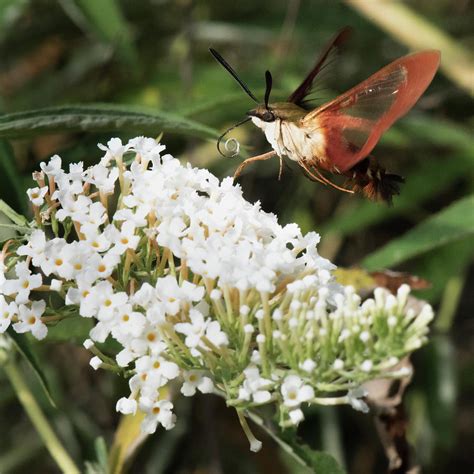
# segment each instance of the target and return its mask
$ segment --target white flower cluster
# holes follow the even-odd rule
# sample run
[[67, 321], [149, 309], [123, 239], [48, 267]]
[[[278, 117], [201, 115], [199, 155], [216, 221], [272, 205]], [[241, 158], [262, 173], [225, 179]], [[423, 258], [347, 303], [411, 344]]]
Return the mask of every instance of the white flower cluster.
[[[303, 418], [302, 403], [346, 403], [365, 411], [360, 384], [379, 375], [424, 342], [428, 324], [434, 314], [428, 305], [418, 313], [406, 309], [409, 287], [402, 287], [396, 297], [377, 289], [375, 297], [362, 303], [351, 287], [344, 288], [334, 282], [331, 263], [317, 254], [318, 234], [303, 235], [296, 224], [281, 226], [275, 216], [244, 200], [240, 188], [227, 178], [221, 182], [208, 171], [185, 166], [169, 155], [160, 155], [165, 148], [150, 138], [138, 137], [123, 145], [119, 139], [111, 139], [99, 164], [85, 169], [80, 162], [63, 171], [61, 157], [55, 156], [34, 175], [38, 186], [27, 191], [36, 216], [30, 234], [6, 243], [0, 256], [0, 333], [11, 325], [16, 332], [31, 332], [38, 340], [47, 336], [47, 325], [69, 317], [94, 318], [95, 324], [85, 345], [94, 355], [91, 366], [130, 371], [130, 395], [117, 401], [117, 410], [127, 415], [138, 410], [146, 414], [142, 427], [145, 432], [154, 433], [158, 424], [169, 430], [175, 423], [172, 404], [163, 394], [163, 386], [179, 381], [182, 395], [216, 392], [240, 410], [272, 402], [278, 407], [282, 426], [298, 424]], [[113, 358], [102, 353], [100, 347], [110, 337], [123, 347]], [[46, 295], [54, 291], [64, 303], [54, 305]]]

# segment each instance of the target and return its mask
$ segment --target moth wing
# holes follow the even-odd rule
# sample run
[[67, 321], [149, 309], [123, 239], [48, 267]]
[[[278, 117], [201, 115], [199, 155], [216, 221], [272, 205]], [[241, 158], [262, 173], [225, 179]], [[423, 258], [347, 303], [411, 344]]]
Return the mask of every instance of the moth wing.
[[321, 72], [331, 61], [331, 57], [348, 39], [352, 32], [351, 28], [346, 26], [337, 33], [329, 42], [320, 54], [315, 64], [312, 69], [301, 83], [288, 99], [288, 102], [294, 103], [304, 108], [308, 108], [307, 104], [310, 100], [307, 99], [308, 95], [312, 92], [315, 79]]
[[374, 74], [364, 81], [330, 102], [306, 114], [301, 123], [308, 132], [320, 132], [324, 138], [325, 156], [318, 158], [322, 167], [332, 171], [343, 172], [351, 168], [370, 153], [384, 132], [398, 119], [410, 110], [431, 82], [439, 65], [440, 57], [439, 51], [425, 51], [403, 57], [391, 63]]

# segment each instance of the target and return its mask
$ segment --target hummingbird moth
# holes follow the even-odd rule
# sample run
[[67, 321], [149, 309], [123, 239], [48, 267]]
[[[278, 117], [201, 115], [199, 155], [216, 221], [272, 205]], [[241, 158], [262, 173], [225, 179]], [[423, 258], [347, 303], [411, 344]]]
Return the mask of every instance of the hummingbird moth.
[[[315, 79], [327, 63], [328, 57], [342, 45], [352, 30], [346, 26], [328, 44], [307, 76], [285, 102], [269, 103], [272, 86], [272, 74], [267, 70], [265, 74], [266, 88], [263, 104], [258, 100], [233, 69], [218, 52], [210, 47], [210, 51], [217, 61], [228, 71], [257, 106], [248, 112], [246, 119], [227, 130], [219, 139], [217, 148], [230, 130], [250, 120], [263, 131], [272, 148], [269, 152], [245, 160], [236, 171], [234, 179], [238, 177], [244, 168], [250, 163], [278, 156], [280, 160], [280, 176], [284, 156], [298, 163], [308, 178], [350, 193], [360, 192], [372, 200], [382, 200], [390, 204], [393, 196], [399, 193], [399, 185], [405, 180], [400, 176], [388, 173], [370, 153], [386, 130], [397, 120], [410, 110], [432, 81], [440, 63], [440, 51], [428, 50], [408, 55], [394, 61], [345, 93], [331, 101], [316, 108], [311, 107], [310, 97]], [[346, 187], [338, 186], [328, 179], [324, 173], [346, 176]]]

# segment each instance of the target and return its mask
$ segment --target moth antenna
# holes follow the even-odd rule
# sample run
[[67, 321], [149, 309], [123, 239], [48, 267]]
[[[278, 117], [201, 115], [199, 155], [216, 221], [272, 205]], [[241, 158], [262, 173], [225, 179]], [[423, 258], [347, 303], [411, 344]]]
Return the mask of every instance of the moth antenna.
[[266, 87], [264, 99], [264, 103], [267, 110], [268, 108], [268, 104], [270, 95], [272, 88], [272, 77], [271, 72], [267, 70], [265, 73]]
[[250, 90], [246, 84], [239, 77], [235, 71], [219, 53], [215, 50], [213, 48], [209, 48], [209, 50], [214, 57], [231, 75], [251, 99], [258, 104], [259, 102], [252, 92]]
[[[234, 125], [228, 129], [218, 138], [217, 143], [217, 147], [218, 151], [222, 156], [227, 157], [231, 157], [235, 156], [239, 153], [240, 145], [236, 139], [232, 138], [226, 141], [224, 145], [225, 152], [230, 152], [230, 154], [224, 153], [221, 149], [221, 145], [222, 141], [229, 132], [243, 124], [251, 120], [251, 117], [248, 117]], [[229, 144], [231, 143], [234, 145], [234, 149], [232, 150]]]

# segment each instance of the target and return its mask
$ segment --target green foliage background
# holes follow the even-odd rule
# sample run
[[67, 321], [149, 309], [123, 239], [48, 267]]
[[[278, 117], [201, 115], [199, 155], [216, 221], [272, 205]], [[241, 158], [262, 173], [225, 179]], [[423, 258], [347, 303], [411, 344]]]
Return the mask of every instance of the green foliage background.
[[[215, 138], [252, 108], [248, 98], [207, 52], [209, 45], [220, 50], [258, 97], [263, 95], [265, 68], [273, 71], [274, 99], [287, 97], [312, 65], [318, 51], [341, 26], [350, 25], [356, 30], [346, 52], [320, 81], [319, 102], [349, 88], [395, 58], [407, 53], [409, 49], [342, 1], [310, 1], [126, 0], [1, 0], [0, 13], [0, 197], [20, 213], [29, 213], [25, 192], [39, 163], [57, 152], [68, 162], [83, 160], [90, 165], [99, 155], [96, 144], [114, 136], [163, 135], [170, 153], [223, 177], [231, 174], [241, 160], [221, 158], [215, 147]], [[414, 110], [387, 132], [373, 153], [391, 170], [405, 176], [407, 181], [391, 209], [311, 183], [290, 163], [279, 183], [277, 159], [251, 166], [240, 181], [248, 200], [260, 200], [264, 209], [278, 214], [282, 222], [296, 221], [305, 231], [316, 230], [323, 235], [320, 253], [342, 266], [360, 265], [369, 270], [388, 268], [408, 271], [430, 280], [433, 286], [416, 294], [439, 307], [432, 343], [415, 356], [415, 378], [406, 395], [410, 439], [426, 472], [470, 472], [474, 464], [469, 449], [473, 446], [474, 344], [472, 310], [474, 283], [472, 268], [474, 221], [474, 147], [473, 120], [474, 63], [467, 53], [472, 83], [471, 90], [440, 72]], [[130, 470], [139, 473], [295, 473], [299, 471], [269, 438], [260, 454], [252, 456], [231, 410], [209, 397], [178, 404], [179, 424], [174, 431], [148, 439]], [[100, 461], [101, 437], [110, 445], [117, 422], [112, 402], [124, 392], [124, 383], [104, 373], [91, 373], [87, 352], [67, 342], [84, 336], [58, 326], [52, 335], [56, 342], [36, 348], [59, 409], [43, 404], [68, 450], [80, 465], [86, 460]], [[301, 433], [310, 446], [330, 451], [350, 473], [382, 472], [385, 468], [383, 453], [370, 418], [347, 409], [311, 411]], [[0, 473], [58, 472], [0, 371]], [[452, 37], [454, 49], [443, 50], [443, 64], [473, 46], [474, 9], [471, 0], [415, 0], [405, 3], [435, 27]], [[249, 155], [269, 149], [262, 135], [249, 124], [234, 133]], [[32, 377], [31, 383], [41, 394], [40, 383]]]

